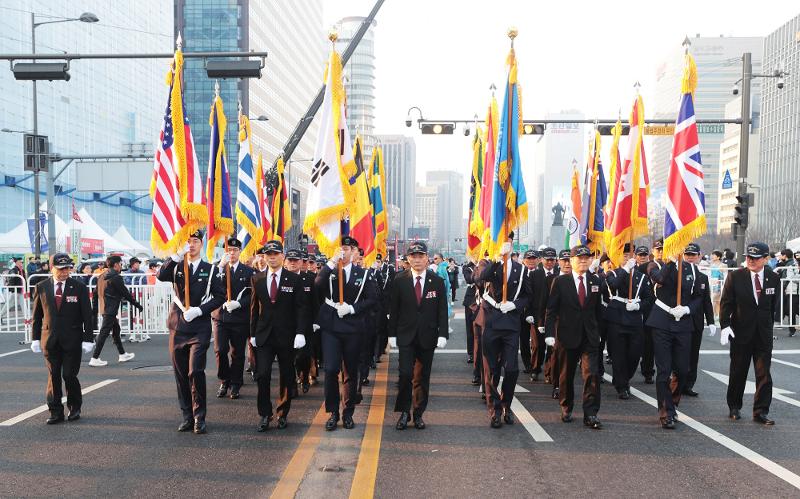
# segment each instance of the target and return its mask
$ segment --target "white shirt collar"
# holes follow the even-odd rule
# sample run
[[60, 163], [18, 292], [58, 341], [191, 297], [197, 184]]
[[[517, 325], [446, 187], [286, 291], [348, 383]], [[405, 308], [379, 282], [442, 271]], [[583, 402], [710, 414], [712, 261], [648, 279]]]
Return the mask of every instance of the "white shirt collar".
[[268, 266], [267, 274], [268, 280], [268, 284], [271, 284], [273, 274], [277, 276], [276, 280], [280, 282], [281, 273], [283, 269], [279, 268], [275, 271], [273, 272]]
[[579, 289], [580, 282], [579, 277], [583, 276], [583, 283], [585, 288], [587, 284], [587, 277], [588, 273], [580, 274], [576, 272], [573, 269], [572, 274], [572, 275], [576, 288], [576, 290]]
[[425, 280], [426, 270], [424, 270], [420, 273], [417, 273], [412, 267], [411, 271], [412, 277], [415, 285], [417, 277], [421, 277], [421, 282]]

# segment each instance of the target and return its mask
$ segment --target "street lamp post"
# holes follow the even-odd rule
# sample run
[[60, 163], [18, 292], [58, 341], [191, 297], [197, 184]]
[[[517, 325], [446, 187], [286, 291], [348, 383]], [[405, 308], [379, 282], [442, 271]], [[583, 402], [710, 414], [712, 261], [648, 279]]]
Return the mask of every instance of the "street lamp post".
[[[55, 225], [54, 190], [52, 169], [48, 158], [47, 162], [46, 179], [47, 213], [48, 252], [51, 256], [55, 251]], [[96, 15], [85, 11], [77, 18], [63, 19], [36, 23], [35, 13], [31, 12], [31, 50], [32, 54], [36, 53], [35, 29], [39, 26], [46, 24], [77, 21], [89, 23], [94, 23], [99, 21]], [[40, 258], [41, 248], [39, 229], [39, 207], [40, 203], [39, 192], [39, 171], [38, 162], [35, 162], [33, 174], [34, 178], [34, 194], [36, 234], [35, 243], [35, 256]], [[33, 135], [37, 136], [38, 128], [37, 85], [37, 81], [33, 79]], [[38, 141], [34, 141], [34, 152], [38, 154]]]

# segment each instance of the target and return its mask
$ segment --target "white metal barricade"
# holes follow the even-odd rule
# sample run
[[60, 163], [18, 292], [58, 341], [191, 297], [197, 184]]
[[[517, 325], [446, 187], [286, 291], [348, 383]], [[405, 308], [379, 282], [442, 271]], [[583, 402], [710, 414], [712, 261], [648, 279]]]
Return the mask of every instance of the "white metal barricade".
[[797, 315], [800, 314], [799, 305], [800, 276], [794, 276], [781, 279], [780, 286], [780, 290], [781, 298], [779, 304], [779, 316], [780, 327], [791, 327], [793, 328], [800, 327], [800, 317]]
[[30, 298], [28, 294], [28, 284], [21, 275], [17, 274], [5, 273], [7, 274], [0, 274], [0, 333], [10, 333], [25, 334], [23, 342], [30, 343]]

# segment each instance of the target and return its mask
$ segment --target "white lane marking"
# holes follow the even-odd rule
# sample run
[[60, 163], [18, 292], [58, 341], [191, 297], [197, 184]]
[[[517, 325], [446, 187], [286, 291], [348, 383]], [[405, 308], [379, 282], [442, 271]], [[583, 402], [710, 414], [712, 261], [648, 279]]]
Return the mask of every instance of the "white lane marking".
[[[0, 426], [11, 426], [17, 423], [25, 420], [31, 417], [49, 410], [47, 405], [43, 405], [19, 415], [13, 418], [0, 422]], [[86, 394], [118, 381], [118, 379], [108, 379], [98, 383], [82, 389], [82, 394]], [[66, 397], [62, 397], [62, 403], [66, 403]]]
[[[794, 392], [778, 388], [773, 386], [773, 399], [779, 400], [783, 402], [787, 403], [796, 407], [800, 407], [800, 401], [787, 396], [787, 394], [794, 394]], [[727, 385], [729, 381], [729, 377], [722, 374], [704, 370], [705, 373], [726, 384]], [[747, 380], [744, 394], [754, 394], [756, 390], [755, 382]]]
[[[728, 355], [730, 351], [726, 350], [711, 349], [713, 350], [700, 350], [700, 354], [721, 355]], [[771, 354], [800, 354], [800, 349], [784, 349], [782, 350], [773, 350]]]
[[13, 351], [1, 354], [0, 353], [0, 358], [16, 354], [26, 352], [31, 350], [29, 349], [21, 349], [19, 350]]
[[[532, 415], [521, 403], [516, 396], [514, 397], [511, 404], [511, 409], [516, 416], [518, 420], [536, 442], [553, 442], [553, 440], [545, 430], [541, 426]], [[526, 391], [517, 385], [516, 390], [521, 392]]]
[[773, 358], [772, 360], [771, 358], [771, 362], [785, 365], [796, 368], [800, 368], [800, 364], [798, 364]]
[[[727, 448], [742, 457], [746, 459], [798, 489], [800, 489], [800, 477], [796, 474], [752, 450], [702, 423], [679, 411], [680, 419], [682, 423]], [[657, 401], [653, 398], [637, 389], [631, 387], [630, 392], [636, 397], [652, 406], [657, 408]], [[613, 377], [605, 373], [604, 378], [611, 382]]]

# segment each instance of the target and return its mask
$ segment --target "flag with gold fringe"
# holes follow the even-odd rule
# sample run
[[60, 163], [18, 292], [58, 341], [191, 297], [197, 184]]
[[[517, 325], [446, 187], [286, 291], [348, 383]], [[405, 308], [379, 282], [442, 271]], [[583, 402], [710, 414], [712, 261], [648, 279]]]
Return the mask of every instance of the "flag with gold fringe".
[[208, 226], [206, 254], [209, 260], [213, 259], [215, 248], [219, 240], [226, 238], [234, 233], [233, 212], [231, 202], [230, 180], [227, 165], [225, 138], [227, 123], [224, 113], [223, 102], [219, 95], [217, 85], [217, 91], [212, 103], [209, 124], [211, 128], [206, 190], [207, 194]]
[[491, 248], [491, 230], [492, 196], [494, 181], [494, 168], [496, 155], [499, 115], [497, 102], [493, 94], [487, 111], [486, 124], [486, 139], [483, 166], [478, 205], [480, 210], [470, 225], [470, 231], [481, 238], [481, 246], [479, 252], [481, 259]]
[[383, 154], [383, 150], [378, 146], [374, 146], [372, 154], [369, 179], [370, 193], [370, 201], [372, 206], [373, 224], [375, 235], [375, 243], [376, 251], [385, 257], [387, 253], [388, 225], [387, 220], [387, 215], [385, 207], [386, 201], [385, 176]]
[[611, 252], [610, 248], [612, 238], [611, 227], [613, 224], [615, 196], [619, 185], [621, 166], [620, 162], [619, 145], [622, 129], [621, 120], [618, 119], [611, 131], [612, 135], [612, 143], [610, 153], [609, 182], [608, 191], [608, 202], [604, 211], [605, 223], [604, 242], [607, 254]]
[[285, 238], [286, 232], [292, 227], [291, 212], [291, 208], [288, 197], [285, 179], [283, 155], [278, 158], [275, 173], [275, 186], [271, 204], [272, 220], [272, 239], [278, 240], [285, 244]]
[[350, 192], [348, 199], [347, 218], [344, 224], [347, 234], [356, 239], [359, 245], [359, 249], [364, 251], [363, 266], [370, 267], [376, 258], [375, 233], [373, 224], [371, 205], [367, 185], [366, 172], [363, 166], [363, 158], [360, 137], [356, 136], [353, 152], [353, 156], [356, 167], [354, 174], [349, 178]]
[[580, 232], [582, 207], [581, 206], [581, 194], [579, 184], [579, 176], [577, 168], [573, 168], [573, 173], [571, 179], [571, 190], [570, 199], [571, 203], [570, 207], [567, 211], [567, 215], [565, 219], [565, 235], [564, 248], [568, 249], [581, 244]]
[[236, 221], [243, 230], [241, 259], [246, 260], [253, 256], [262, 243], [263, 232], [260, 196], [261, 177], [260, 172], [260, 161], [257, 168], [254, 163], [252, 154], [251, 129], [249, 119], [246, 115], [242, 114], [240, 105], [238, 124], [239, 128], [238, 183], [236, 207]]
[[601, 138], [599, 131], [595, 130], [594, 138], [591, 146], [585, 174], [585, 180], [582, 205], [581, 228], [581, 242], [590, 248], [591, 252], [600, 253], [603, 247], [605, 226], [604, 217], [604, 211], [607, 199], [607, 188], [600, 158]]
[[481, 182], [483, 174], [483, 160], [484, 150], [483, 132], [477, 125], [473, 141], [473, 158], [472, 173], [470, 181], [469, 215], [468, 219], [467, 236], [467, 255], [471, 260], [476, 261], [481, 258], [481, 238], [482, 232], [479, 221], [480, 213], [480, 208]]

